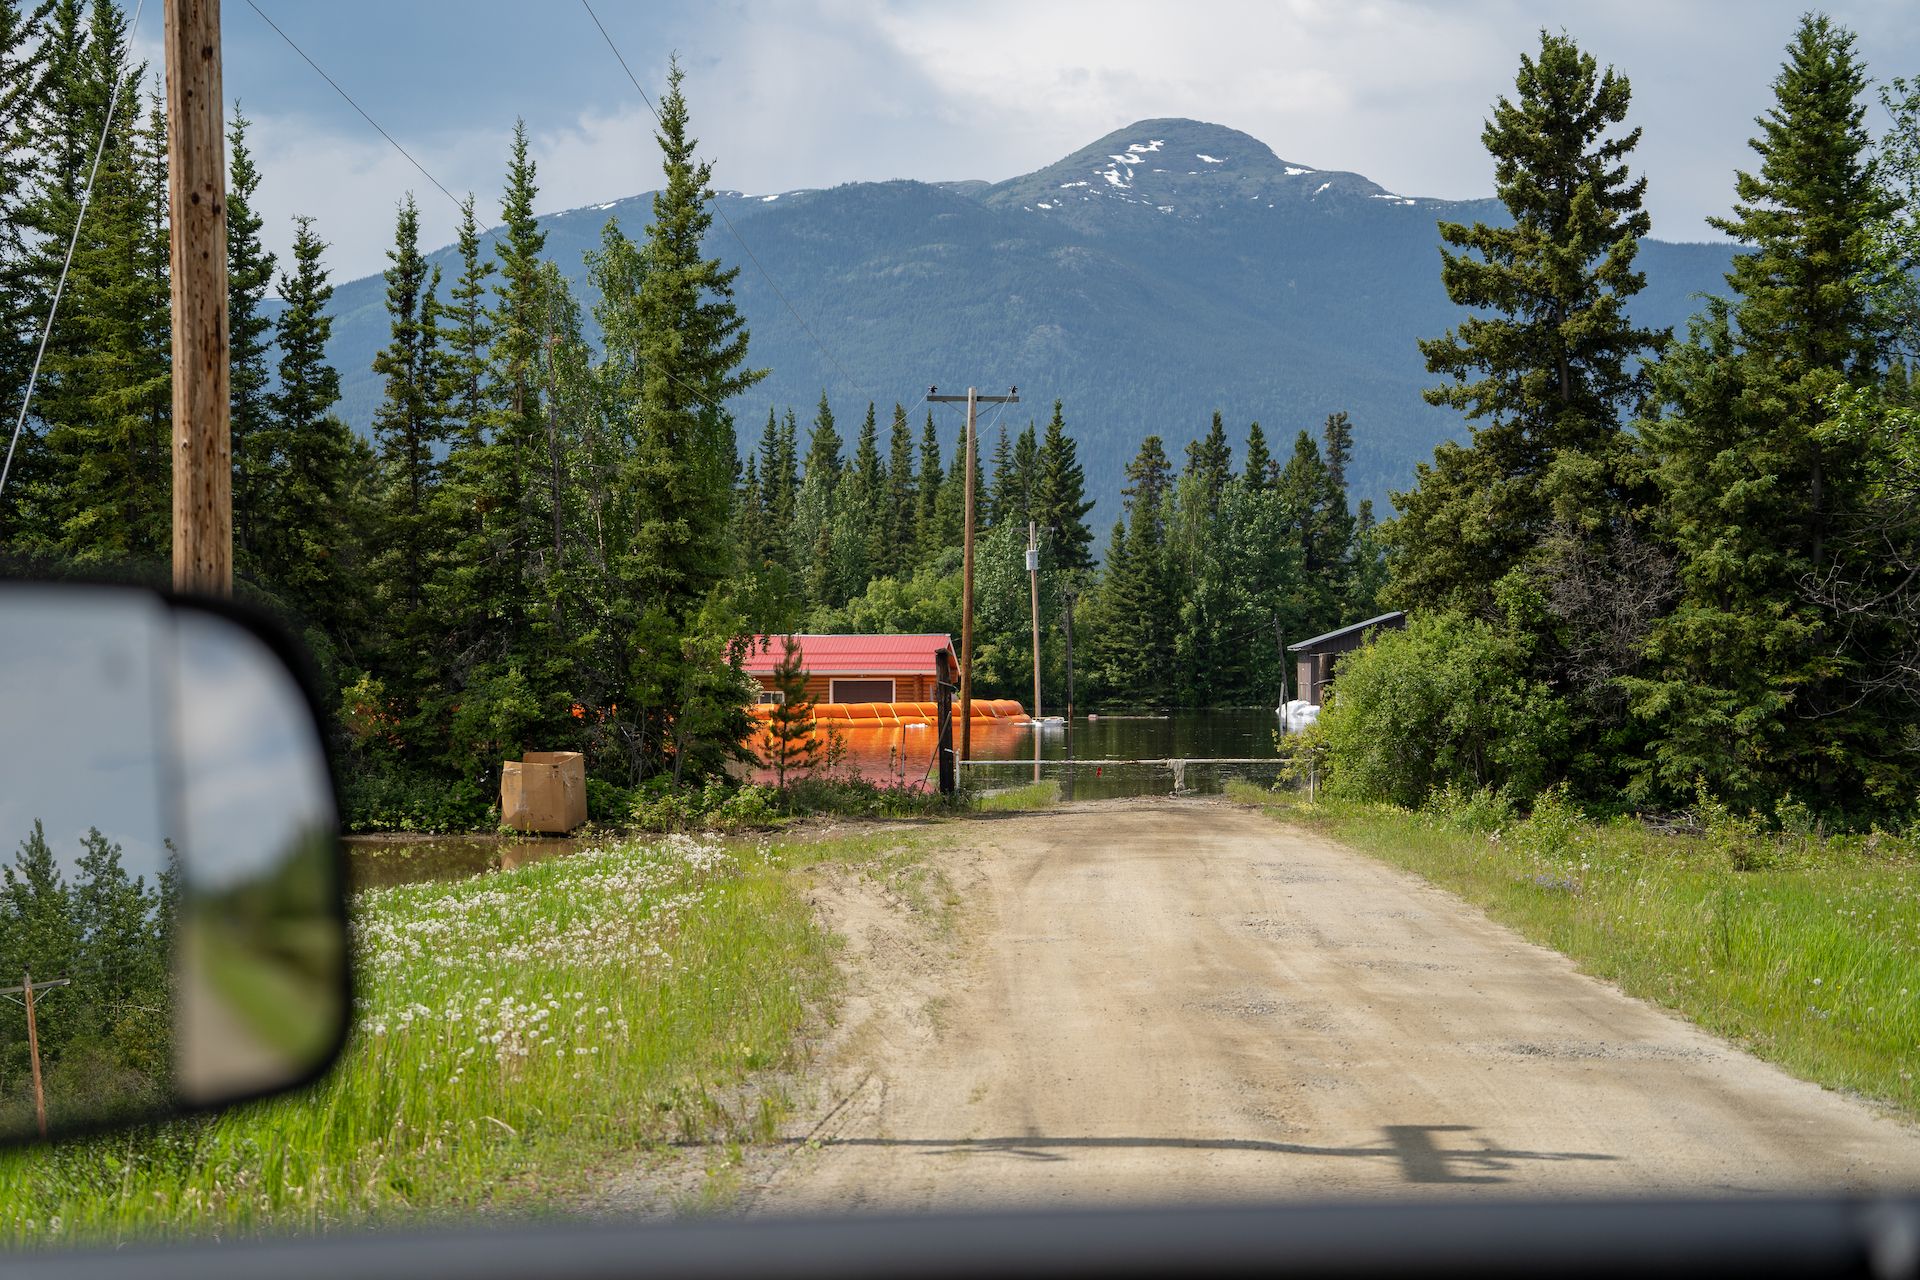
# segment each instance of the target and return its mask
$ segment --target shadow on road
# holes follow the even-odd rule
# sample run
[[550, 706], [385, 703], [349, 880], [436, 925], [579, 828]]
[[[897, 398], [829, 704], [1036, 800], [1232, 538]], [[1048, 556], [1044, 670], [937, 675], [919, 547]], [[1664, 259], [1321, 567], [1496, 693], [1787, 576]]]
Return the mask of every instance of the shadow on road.
[[1502, 1148], [1483, 1138], [1469, 1148], [1442, 1147], [1434, 1135], [1474, 1133], [1474, 1125], [1391, 1125], [1382, 1127], [1383, 1139], [1379, 1144], [1356, 1147], [1330, 1147], [1252, 1139], [1216, 1139], [1169, 1137], [1050, 1137], [1038, 1135], [999, 1138], [957, 1139], [836, 1138], [818, 1141], [820, 1148], [841, 1147], [921, 1148], [929, 1155], [992, 1154], [1037, 1161], [1070, 1160], [1072, 1151], [1107, 1149], [1180, 1149], [1247, 1152], [1398, 1161], [1403, 1181], [1412, 1183], [1495, 1184], [1512, 1180], [1500, 1175], [1515, 1170], [1521, 1162], [1612, 1161], [1622, 1157], [1596, 1153], [1526, 1151]]

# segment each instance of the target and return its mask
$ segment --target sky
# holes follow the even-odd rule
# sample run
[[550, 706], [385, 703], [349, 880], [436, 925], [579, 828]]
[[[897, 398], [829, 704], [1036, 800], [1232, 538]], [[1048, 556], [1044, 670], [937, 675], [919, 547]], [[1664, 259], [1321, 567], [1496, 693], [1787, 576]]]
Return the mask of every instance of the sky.
[[0, 698], [11, 730], [0, 738], [0, 865], [8, 864], [38, 820], [62, 870], [70, 876], [90, 827], [122, 847], [122, 866], [152, 886], [165, 864], [167, 843], [180, 850], [190, 885], [209, 890], [267, 871], [309, 832], [334, 824], [322, 745], [301, 693], [277, 658], [249, 633], [222, 618], [186, 610], [171, 612], [149, 592], [111, 588], [79, 590], [27, 585], [6, 589], [0, 611]]
[[[1654, 235], [1669, 240], [1718, 240], [1704, 219], [1723, 210], [1804, 0], [1620, 0], [1609, 4], [1489, 0], [1190, 0], [1181, 4], [1123, 0], [935, 0], [664, 3], [590, 0], [643, 86], [657, 98], [671, 51], [680, 54], [695, 133], [719, 188], [759, 193], [890, 178], [1003, 180], [1039, 168], [1136, 119], [1183, 115], [1245, 130], [1294, 163], [1357, 172], [1405, 194], [1463, 199], [1491, 194], [1491, 168], [1478, 134], [1542, 26], [1567, 32], [1631, 79]], [[516, 117], [525, 118], [539, 172], [542, 213], [606, 201], [655, 188], [659, 170], [651, 118], [579, 0], [327, 0], [252, 0], [453, 193], [476, 192], [484, 219], [496, 213], [508, 138]], [[270, 248], [285, 254], [296, 212], [314, 215], [336, 281], [382, 270], [397, 200], [417, 190], [427, 244], [451, 240], [456, 210], [271, 30], [246, 0], [223, 4], [226, 96], [251, 118]], [[1909, 0], [1860, 0], [1827, 10], [1859, 35], [1859, 50], [1877, 78], [1920, 75], [1920, 28]], [[159, 0], [147, 0], [135, 46], [159, 66]]]

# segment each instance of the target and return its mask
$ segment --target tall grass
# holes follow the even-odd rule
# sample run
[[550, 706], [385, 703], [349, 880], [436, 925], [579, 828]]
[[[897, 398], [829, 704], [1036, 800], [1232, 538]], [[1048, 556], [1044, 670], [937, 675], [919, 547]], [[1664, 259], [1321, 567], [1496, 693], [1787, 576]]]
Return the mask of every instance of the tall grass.
[[450, 884], [419, 884], [365, 891], [355, 901], [355, 945], [361, 981], [354, 1036], [339, 1067], [315, 1089], [206, 1120], [170, 1123], [123, 1136], [0, 1155], [0, 1244], [37, 1245], [146, 1236], [317, 1230], [434, 1214], [535, 1208], [591, 1178], [597, 1161], [673, 1140], [750, 1140], [772, 1133], [782, 1102], [776, 1093], [744, 1087], [763, 1070], [788, 1065], [799, 1027], [831, 990], [831, 948], [787, 874], [788, 861], [832, 858], [833, 847], [736, 849], [683, 836], [585, 853]]
[[1419, 813], [1385, 805], [1306, 804], [1289, 795], [1240, 786], [1231, 792], [1433, 881], [1486, 909], [1490, 915], [1638, 996], [1654, 1000], [1810, 1080], [1891, 1104], [1912, 1117], [1920, 1113], [1920, 853], [1911, 842], [1883, 835], [1820, 839], [1806, 834], [1768, 834], [1752, 824], [1710, 810], [1700, 834], [1660, 834], [1629, 818], [1593, 824], [1551, 794], [1524, 821], [1485, 797], [1467, 798]]

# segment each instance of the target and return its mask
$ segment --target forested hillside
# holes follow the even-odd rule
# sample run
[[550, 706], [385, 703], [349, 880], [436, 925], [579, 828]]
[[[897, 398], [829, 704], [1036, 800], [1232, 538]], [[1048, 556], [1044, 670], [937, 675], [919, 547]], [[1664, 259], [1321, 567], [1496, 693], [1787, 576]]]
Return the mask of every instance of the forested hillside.
[[[736, 297], [769, 378], [731, 403], [745, 445], [767, 407], [811, 406], [825, 390], [836, 404], [911, 402], [929, 386], [1021, 387], [1043, 406], [1058, 397], [1072, 406], [1099, 521], [1117, 516], [1123, 464], [1143, 436], [1158, 433], [1176, 453], [1223, 411], [1236, 449], [1254, 420], [1278, 440], [1344, 409], [1355, 421], [1353, 488], [1382, 507], [1439, 440], [1459, 434], [1458, 418], [1419, 399], [1427, 380], [1416, 342], [1452, 321], [1438, 274], [1440, 219], [1505, 219], [1498, 201], [1450, 202], [1392, 195], [1359, 175], [1305, 168], [1237, 129], [1165, 118], [1133, 124], [1038, 172], [997, 184], [865, 183], [769, 196], [719, 192], [715, 198], [767, 271], [761, 275], [723, 224], [711, 229], [706, 251], [741, 270]], [[335, 296], [331, 361], [343, 372], [341, 414], [364, 433], [380, 394], [369, 360], [386, 338], [380, 279], [342, 283]], [[1649, 285], [1631, 304], [1646, 325], [1683, 328], [1703, 292], [1723, 291], [1728, 248], [1645, 241], [1641, 258]], [[645, 230], [650, 196], [542, 217], [549, 255], [588, 306], [588, 340], [598, 343], [583, 259], [609, 216], [631, 237]], [[769, 285], [769, 277], [825, 346], [824, 353]], [[957, 417], [938, 420], [943, 448], [954, 445]], [[429, 256], [452, 273], [451, 248]]]

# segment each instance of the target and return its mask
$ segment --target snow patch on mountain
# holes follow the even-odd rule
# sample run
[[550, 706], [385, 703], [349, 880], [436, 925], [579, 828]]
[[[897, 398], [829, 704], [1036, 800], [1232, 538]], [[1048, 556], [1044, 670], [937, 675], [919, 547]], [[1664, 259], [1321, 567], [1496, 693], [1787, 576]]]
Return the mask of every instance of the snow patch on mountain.
[[1196, 158], [1204, 162], [1211, 164], [1218, 164], [1225, 162], [1221, 159], [1202, 153], [1196, 153]]

